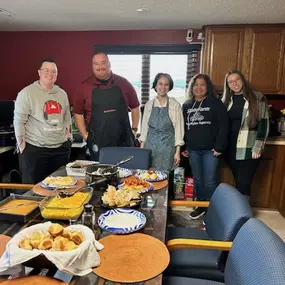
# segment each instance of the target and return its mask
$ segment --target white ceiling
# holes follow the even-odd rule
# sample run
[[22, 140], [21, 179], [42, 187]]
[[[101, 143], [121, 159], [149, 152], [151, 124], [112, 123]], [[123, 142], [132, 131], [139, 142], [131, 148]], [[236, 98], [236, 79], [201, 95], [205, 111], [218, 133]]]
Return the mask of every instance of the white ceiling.
[[[78, 31], [83, 30], [125, 30], [148, 29], [177, 29], [200, 28], [204, 25], [217, 24], [268, 23], [285, 23], [285, 0], [45, 0], [0, 0], [0, 8], [7, 10], [0, 13], [0, 31], [36, 31], [43, 30], [47, 31], [64, 30]], [[149, 12], [140, 13], [135, 10], [142, 7], [150, 9]]]

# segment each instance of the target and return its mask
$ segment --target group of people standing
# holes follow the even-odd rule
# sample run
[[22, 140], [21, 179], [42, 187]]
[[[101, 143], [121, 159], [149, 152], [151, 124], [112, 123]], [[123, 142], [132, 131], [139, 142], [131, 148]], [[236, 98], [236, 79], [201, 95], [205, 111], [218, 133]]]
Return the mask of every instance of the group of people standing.
[[[269, 116], [266, 100], [263, 94], [251, 88], [242, 73], [235, 69], [225, 76], [224, 92], [221, 99], [217, 96], [210, 79], [206, 74], [196, 74], [189, 83], [186, 100], [182, 107], [176, 99], [168, 96], [168, 92], [173, 89], [174, 83], [170, 75], [165, 73], [157, 73], [152, 86], [157, 93], [156, 97], [145, 104], [140, 137], [141, 147], [152, 150], [152, 167], [159, 170], [170, 171], [180, 163], [181, 154], [188, 157], [192, 169], [197, 199], [205, 202], [210, 199], [218, 183], [217, 173], [219, 161], [219, 157], [223, 154], [231, 168], [236, 182], [236, 186], [243, 195], [250, 196], [250, 188], [252, 180], [259, 163], [269, 129]], [[58, 72], [56, 63], [50, 58], [46, 58], [41, 63], [38, 71], [39, 79], [19, 92], [15, 103], [14, 120], [15, 133], [22, 167], [23, 183], [37, 183], [69, 161], [72, 134], [70, 129], [71, 121], [69, 101], [66, 92], [55, 84]], [[75, 122], [82, 136], [87, 143], [91, 156], [91, 160], [98, 160], [100, 148], [104, 146], [135, 146], [135, 137], [138, 130], [139, 118], [139, 101], [135, 90], [128, 80], [112, 72], [110, 62], [107, 54], [100, 52], [94, 54], [92, 61], [93, 75], [80, 83], [73, 97], [73, 110]], [[197, 208], [189, 215], [194, 219], [206, 213], [204, 208]], [[131, 111], [131, 121], [127, 113]]]
[[[146, 103], [142, 123], [142, 130], [140, 138], [143, 147], [152, 149], [152, 167], [162, 170], [170, 171], [174, 165], [178, 165], [180, 160], [180, 151], [184, 156], [188, 156], [194, 178], [194, 187], [197, 199], [201, 201], [209, 201], [218, 184], [218, 173], [219, 157], [223, 154], [225, 159], [231, 168], [236, 183], [236, 187], [241, 193], [249, 198], [251, 185], [255, 173], [258, 167], [269, 129], [269, 119], [268, 106], [264, 95], [250, 87], [242, 73], [237, 70], [233, 70], [225, 75], [224, 91], [221, 100], [217, 95], [210, 79], [206, 74], [196, 74], [189, 83], [186, 100], [182, 107], [174, 98], [168, 97], [168, 93], [173, 87], [173, 81], [170, 75], [161, 73], [156, 76], [153, 87], [157, 93], [156, 98]], [[196, 219], [205, 213], [206, 208], [198, 207], [190, 214], [191, 218]]]
[[[34, 184], [39, 182], [59, 168], [69, 162], [70, 152], [72, 143], [70, 106], [66, 92], [55, 84], [58, 74], [58, 67], [52, 58], [44, 58], [40, 64], [38, 71], [39, 79], [19, 92], [15, 102], [14, 119], [14, 125], [18, 151], [20, 155], [20, 161], [22, 176], [22, 182]], [[112, 72], [108, 57], [105, 53], [99, 52], [92, 57], [92, 65], [93, 75], [80, 83], [73, 97], [73, 110], [75, 122], [82, 136], [87, 143], [91, 156], [91, 160], [98, 160], [100, 148], [104, 146], [135, 146], [135, 135], [138, 130], [139, 118], [139, 103], [135, 89], [128, 80]], [[128, 115], [129, 110], [131, 114], [131, 124]]]

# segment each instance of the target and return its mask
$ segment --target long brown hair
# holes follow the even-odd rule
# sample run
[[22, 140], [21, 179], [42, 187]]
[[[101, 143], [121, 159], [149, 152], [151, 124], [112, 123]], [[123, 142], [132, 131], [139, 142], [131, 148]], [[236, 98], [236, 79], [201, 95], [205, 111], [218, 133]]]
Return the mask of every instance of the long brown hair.
[[207, 90], [206, 96], [209, 96], [218, 97], [216, 92], [210, 79], [208, 75], [199, 73], [193, 76], [189, 83], [188, 88], [186, 94], [186, 102], [187, 100], [191, 100], [195, 97], [193, 93], [193, 88], [198, 78], [199, 79], [204, 79], [204, 80], [206, 84]]
[[249, 104], [248, 112], [249, 110], [248, 120], [248, 124], [250, 128], [255, 128], [257, 124], [258, 120], [258, 103], [257, 98], [249, 84], [242, 73], [238, 70], [231, 70], [226, 74], [224, 82], [224, 89], [222, 99], [227, 109], [228, 108], [230, 101], [230, 100], [234, 94], [234, 93], [230, 88], [227, 80], [229, 75], [235, 74], [239, 75], [241, 79], [243, 84], [242, 92], [244, 99], [245, 97]]

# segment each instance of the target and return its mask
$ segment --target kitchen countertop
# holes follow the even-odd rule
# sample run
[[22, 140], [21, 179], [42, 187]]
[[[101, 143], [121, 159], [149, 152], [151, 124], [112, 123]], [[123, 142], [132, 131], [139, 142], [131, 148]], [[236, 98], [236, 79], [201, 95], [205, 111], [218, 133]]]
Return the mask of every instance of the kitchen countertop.
[[278, 136], [274, 137], [268, 137], [266, 143], [266, 145], [285, 145], [285, 136]]
[[[0, 146], [0, 154], [1, 154], [14, 149], [16, 147], [14, 146]], [[73, 143], [72, 144], [72, 148], [81, 148], [85, 146], [86, 144], [86, 142], [77, 143], [75, 142]]]
[[1, 146], [0, 149], [0, 154], [4, 153], [10, 150], [14, 149], [14, 146]]

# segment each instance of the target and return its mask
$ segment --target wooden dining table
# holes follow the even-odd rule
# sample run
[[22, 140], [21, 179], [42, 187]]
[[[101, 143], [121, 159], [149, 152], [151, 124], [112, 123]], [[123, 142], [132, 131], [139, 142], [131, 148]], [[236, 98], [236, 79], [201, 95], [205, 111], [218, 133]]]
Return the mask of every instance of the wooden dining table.
[[[149, 235], [158, 239], [164, 243], [166, 231], [168, 206], [168, 186], [164, 182], [164, 186], [158, 190], [143, 194], [142, 202], [137, 210], [143, 213], [146, 217], [146, 223], [144, 228], [138, 232]], [[0, 221], [0, 234], [4, 234], [11, 237], [24, 228], [45, 221], [40, 214], [38, 214], [25, 224], [17, 223], [10, 221]], [[101, 285], [105, 284], [104, 280], [95, 275], [96, 274], [92, 272], [82, 277], [75, 276], [72, 280], [70, 284], [75, 285]], [[109, 210], [103, 207], [102, 207], [100, 198], [104, 192], [95, 189], [90, 203], [94, 205], [94, 209], [96, 216], [96, 222], [99, 215]], [[162, 273], [156, 277], [146, 281], [137, 283], [129, 283], [127, 284], [148, 285], [162, 285]], [[96, 225], [95, 230], [95, 235], [97, 240], [98, 240], [111, 234], [108, 232], [104, 231]], [[65, 176], [67, 175], [65, 167], [62, 167], [51, 175], [54, 176]], [[27, 192], [23, 195], [29, 196], [37, 195], [32, 190]], [[40, 269], [34, 269], [30, 274], [42, 274]], [[53, 276], [54, 272], [47, 272], [48, 276]], [[113, 283], [109, 281], [106, 284], [114, 284], [118, 285], [120, 283]], [[149, 264], [149, 266], [155, 266], [155, 264]]]

